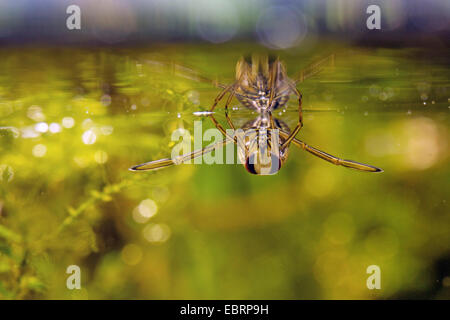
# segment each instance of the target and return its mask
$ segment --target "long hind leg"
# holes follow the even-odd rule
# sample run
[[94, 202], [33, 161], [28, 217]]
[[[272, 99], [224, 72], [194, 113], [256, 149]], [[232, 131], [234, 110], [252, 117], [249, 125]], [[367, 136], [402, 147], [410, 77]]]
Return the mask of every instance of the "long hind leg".
[[[311, 146], [299, 140], [294, 138], [292, 141], [293, 144], [302, 149], [324, 160], [337, 165], [362, 171], [369, 172], [383, 172], [382, 169], [371, 165], [365, 164], [351, 160], [342, 159], [327, 153]], [[288, 133], [280, 130], [280, 135], [284, 137], [288, 137]]]

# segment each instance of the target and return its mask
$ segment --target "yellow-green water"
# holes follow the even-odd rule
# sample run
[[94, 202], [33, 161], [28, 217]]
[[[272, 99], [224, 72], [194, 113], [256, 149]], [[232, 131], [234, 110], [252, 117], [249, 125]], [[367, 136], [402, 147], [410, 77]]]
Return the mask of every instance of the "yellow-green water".
[[[299, 135], [304, 141], [331, 154], [382, 167], [386, 172], [379, 174], [359, 172], [332, 165], [293, 147], [286, 165], [275, 176], [252, 176], [240, 165], [183, 165], [148, 173], [134, 173], [127, 170], [131, 165], [170, 156], [172, 131], [181, 127], [192, 131], [193, 120], [204, 120], [204, 128], [212, 127], [211, 121], [191, 114], [196, 111], [207, 110], [220, 90], [210, 84], [192, 80], [192, 73], [173, 72], [169, 61], [224, 83], [233, 81], [236, 59], [255, 48], [236, 44], [228, 46], [171, 45], [154, 48], [106, 49], [46, 48], [2, 48], [0, 56], [0, 298], [129, 298], [152, 299], [179, 298], [247, 298], [258, 299], [431, 297], [448, 298], [449, 277], [444, 278], [450, 248], [448, 195], [449, 185], [448, 136], [450, 87], [447, 51], [408, 49], [378, 49], [325, 46], [315, 51], [290, 51], [281, 54], [290, 75], [331, 52], [336, 52], [336, 66], [299, 85], [304, 97], [304, 127]], [[66, 269], [70, 264], [81, 267], [82, 290], [68, 290]], [[368, 290], [366, 268], [370, 265], [381, 266], [382, 290]], [[296, 121], [295, 102], [293, 98], [286, 111], [276, 115], [293, 127]], [[240, 123], [249, 115], [241, 110], [230, 111], [235, 122]], [[226, 125], [220, 106], [216, 117]]]

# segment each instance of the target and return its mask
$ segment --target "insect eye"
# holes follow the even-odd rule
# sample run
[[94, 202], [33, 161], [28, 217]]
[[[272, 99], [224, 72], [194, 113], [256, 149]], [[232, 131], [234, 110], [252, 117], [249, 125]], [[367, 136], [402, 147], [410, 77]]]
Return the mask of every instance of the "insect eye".
[[257, 153], [253, 153], [255, 154], [252, 154], [246, 158], [245, 167], [248, 172], [252, 174], [261, 175], [272, 175], [277, 173], [280, 169], [282, 164], [281, 161], [280, 157], [274, 154], [271, 154], [271, 160], [270, 167], [266, 166], [262, 166], [262, 165], [257, 163], [258, 159], [257, 158]]
[[256, 170], [255, 166], [254, 155], [250, 155], [250, 156], [246, 158], [245, 167], [248, 172], [252, 174], [259, 174]]

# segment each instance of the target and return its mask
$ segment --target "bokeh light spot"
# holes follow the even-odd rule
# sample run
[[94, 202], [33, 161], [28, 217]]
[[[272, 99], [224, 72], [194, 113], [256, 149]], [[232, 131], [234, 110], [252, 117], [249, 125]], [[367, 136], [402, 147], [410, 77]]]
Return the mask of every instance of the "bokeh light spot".
[[49, 128], [48, 124], [44, 122], [40, 122], [35, 125], [35, 130], [38, 132], [43, 133], [47, 132]]
[[43, 157], [45, 156], [47, 152], [47, 148], [46, 146], [42, 144], [37, 144], [39, 145], [34, 146], [32, 150], [32, 152], [33, 156], [38, 157]]
[[75, 122], [75, 120], [71, 117], [64, 117], [62, 120], [62, 126], [65, 128], [72, 128], [74, 126]]
[[134, 244], [128, 244], [122, 249], [121, 253], [121, 257], [123, 262], [128, 265], [133, 266], [139, 263], [142, 259], [143, 255], [142, 250], [138, 245]]
[[307, 22], [304, 15], [292, 8], [281, 6], [274, 6], [266, 9], [260, 16], [257, 23], [256, 30], [259, 38], [262, 43], [268, 47], [276, 49], [283, 49], [292, 47], [298, 45], [303, 40], [307, 33]]
[[92, 130], [88, 130], [83, 133], [82, 138], [83, 143], [89, 145], [94, 144], [96, 141], [97, 137], [94, 131]]
[[134, 209], [132, 215], [134, 220], [138, 223], [144, 223], [147, 221], [157, 213], [158, 208], [156, 202], [150, 199], [146, 199], [141, 201], [139, 205]]
[[220, 1], [201, 0], [196, 9], [197, 11], [197, 31], [202, 38], [213, 43], [222, 43], [232, 39], [236, 33], [239, 26], [239, 22], [237, 13], [232, 3]]
[[52, 133], [56, 133], [61, 132], [61, 126], [57, 123], [51, 123], [49, 126], [49, 131]]
[[143, 230], [143, 235], [146, 240], [153, 243], [160, 243], [164, 242], [168, 240], [170, 236], [170, 229], [167, 225], [163, 224], [148, 224]]

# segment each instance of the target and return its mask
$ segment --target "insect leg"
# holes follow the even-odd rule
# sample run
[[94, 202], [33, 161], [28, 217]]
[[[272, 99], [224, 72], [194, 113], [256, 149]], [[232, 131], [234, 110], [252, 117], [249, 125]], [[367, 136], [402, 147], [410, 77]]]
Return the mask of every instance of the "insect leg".
[[208, 111], [212, 112], [220, 101], [224, 96], [233, 86], [233, 84], [232, 84], [223, 89], [221, 93], [216, 97], [212, 106], [210, 110]]
[[302, 95], [299, 91], [294, 85], [290, 84], [291, 88], [295, 93], [298, 97], [298, 106], [299, 118], [298, 123], [292, 132], [287, 138], [285, 142], [283, 144], [280, 149], [282, 150], [289, 146], [289, 145], [303, 126], [303, 121], [302, 100]]
[[131, 171], [147, 171], [156, 170], [171, 166], [176, 164], [180, 164], [198, 157], [213, 151], [215, 149], [222, 147], [234, 140], [226, 139], [224, 140], [208, 146], [202, 149], [197, 150], [185, 155], [182, 155], [174, 159], [162, 159], [148, 162], [134, 166], [129, 169]]
[[272, 113], [270, 111], [269, 116], [269, 117], [271, 129], [276, 129], [276, 127], [273, 117]]
[[270, 96], [268, 106], [271, 107], [274, 99], [275, 87], [277, 81], [278, 71], [278, 63], [276, 63], [275, 66], [276, 67], [272, 69], [272, 73], [270, 76]]
[[209, 116], [217, 129], [227, 138], [227, 140], [237, 141], [236, 137], [234, 137], [230, 136], [219, 122], [215, 119], [214, 115], [210, 114]]
[[[230, 85], [221, 92], [216, 98], [213, 105], [210, 110], [211, 111], [215, 110], [214, 109], [227, 92], [231, 91], [226, 103], [225, 108], [225, 112], [227, 119], [227, 121], [234, 130], [234, 126], [228, 116], [228, 104], [230, 103], [235, 92], [235, 85], [233, 84], [231, 85]], [[236, 138], [231, 137], [230, 135], [226, 133], [226, 131], [223, 127], [215, 118], [212, 112], [209, 116], [217, 129], [222, 133], [225, 137], [234, 141], [237, 141]]]
[[234, 130], [235, 130], [235, 127], [230, 118], [228, 112], [228, 107], [235, 93], [235, 88], [233, 87], [232, 91], [231, 91], [229, 96], [225, 105], [225, 113], [226, 119], [230, 127]]
[[174, 63], [167, 61], [162, 57], [141, 57], [131, 56], [131, 58], [140, 64], [144, 64], [150, 68], [152, 72], [164, 73], [169, 72], [176, 76], [203, 83], [207, 83], [211, 84], [216, 87], [222, 88], [226, 88], [226, 85], [220, 83], [219, 84], [217, 80], [208, 78], [199, 72], [188, 66]]
[[298, 71], [297, 75], [293, 77], [295, 84], [301, 83], [302, 82], [309, 78], [310, 78], [319, 73], [323, 70], [328, 66], [330, 67], [334, 67], [335, 63], [335, 54], [330, 54], [330, 55], [324, 58], [309, 65], [303, 69], [299, 72]]
[[[369, 172], [382, 172], [384, 171], [380, 168], [350, 160], [344, 160], [317, 149], [304, 143], [304, 142], [294, 138], [292, 141], [293, 144], [299, 147], [324, 160], [334, 164], [358, 170]], [[285, 132], [280, 130], [280, 135], [286, 138], [290, 135]]]

